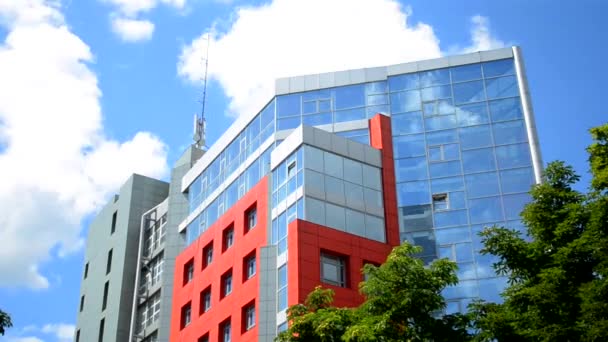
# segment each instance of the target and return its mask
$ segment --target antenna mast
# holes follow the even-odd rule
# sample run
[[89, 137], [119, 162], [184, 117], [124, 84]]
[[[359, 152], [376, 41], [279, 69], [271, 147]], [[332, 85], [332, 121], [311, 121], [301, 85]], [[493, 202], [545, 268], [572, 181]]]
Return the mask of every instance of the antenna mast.
[[207, 42], [206, 50], [205, 55], [201, 58], [204, 63], [203, 88], [202, 94], [202, 98], [199, 100], [201, 104], [201, 111], [200, 115], [195, 114], [194, 119], [194, 134], [193, 136], [194, 144], [197, 148], [206, 149], [206, 122], [205, 115], [206, 93], [207, 85], [208, 63], [208, 58], [210, 39], [210, 34], [208, 33], [206, 38]]

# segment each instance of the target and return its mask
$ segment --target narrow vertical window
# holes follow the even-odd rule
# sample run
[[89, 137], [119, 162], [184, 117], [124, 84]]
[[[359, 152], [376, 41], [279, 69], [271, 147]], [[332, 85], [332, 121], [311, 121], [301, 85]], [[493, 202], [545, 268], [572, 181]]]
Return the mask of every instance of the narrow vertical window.
[[185, 285], [190, 282], [193, 278], [194, 274], [194, 259], [192, 258], [184, 265], [183, 274], [183, 285]]
[[84, 275], [84, 279], [86, 279], [88, 275], [89, 265], [88, 261], [85, 265]]
[[256, 226], [257, 222], [257, 211], [255, 206], [247, 210], [245, 217], [245, 233], [252, 229]]
[[181, 312], [180, 324], [180, 328], [183, 329], [191, 323], [191, 302], [188, 302], [187, 304], [182, 307]]
[[82, 297], [81, 295], [80, 306], [79, 311], [82, 312], [84, 307], [85, 298], [84, 294]]
[[231, 269], [222, 275], [221, 280], [222, 287], [221, 296], [223, 298], [231, 293], [232, 291], [233, 284], [232, 269]]
[[75, 342], [79, 342], [80, 340], [80, 330], [78, 330], [77, 329], [76, 334]]
[[223, 342], [231, 342], [231, 323], [229, 318], [228, 320], [227, 320], [220, 324], [220, 334], [221, 332], [220, 341]]
[[116, 229], [117, 217], [117, 211], [115, 211], [112, 216], [111, 229], [111, 234], [113, 234], [114, 233]]
[[211, 285], [201, 292], [200, 296], [199, 315], [203, 314], [211, 309]]
[[204, 269], [208, 267], [211, 263], [213, 259], [213, 241], [211, 241], [203, 248], [202, 257], [202, 269]]
[[103, 342], [104, 333], [105, 319], [104, 317], [100, 322], [98, 338], [98, 342]]
[[256, 303], [252, 302], [242, 308], [242, 320], [243, 318], [242, 327], [242, 331], [243, 333], [254, 328], [256, 323], [255, 312], [255, 304]]
[[109, 281], [107, 281], [104, 286], [103, 300], [102, 303], [102, 311], [104, 311], [105, 310], [107, 306], [107, 302], [109, 289]]
[[110, 273], [112, 265], [113, 249], [111, 249], [108, 251], [107, 260], [106, 271], [106, 275]]
[[231, 225], [223, 231], [223, 251], [225, 251], [231, 247], [233, 245], [234, 241], [234, 227], [235, 226]]
[[246, 256], [243, 260], [243, 282], [253, 277], [256, 273], [256, 257], [255, 250], [254, 250]]

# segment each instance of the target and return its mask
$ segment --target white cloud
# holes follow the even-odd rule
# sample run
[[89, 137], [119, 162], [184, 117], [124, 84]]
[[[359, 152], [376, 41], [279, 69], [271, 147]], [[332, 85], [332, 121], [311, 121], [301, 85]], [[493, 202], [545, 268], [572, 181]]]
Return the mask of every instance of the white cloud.
[[490, 27], [489, 18], [477, 15], [471, 18], [472, 27], [471, 32], [472, 45], [469, 46], [463, 49], [465, 53], [466, 52], [473, 52], [494, 49], [504, 47], [506, 43], [498, 39], [491, 34]]
[[154, 31], [154, 25], [151, 21], [145, 20], [140, 20], [117, 17], [111, 19], [112, 30], [125, 42], [134, 42], [141, 41], [150, 40]]
[[50, 282], [39, 270], [39, 265], [55, 257], [54, 249], [60, 257], [82, 248], [83, 242], [79, 235], [81, 219], [99, 208], [112, 193], [134, 172], [160, 178], [167, 174], [166, 147], [159, 139], [148, 133], [140, 132], [131, 140], [124, 142], [113, 141], [104, 136], [100, 103], [101, 92], [97, 84], [97, 78], [87, 65], [94, 58], [88, 46], [66, 26], [62, 15], [54, 1], [36, 0], [15, 1], [11, 0], [0, 0], [0, 21], [6, 28], [8, 33], [4, 42], [0, 43], [0, 140], [4, 146], [0, 150], [0, 203], [4, 214], [0, 216], [0, 240], [4, 244], [0, 251], [0, 286], [27, 286], [31, 288], [47, 288]]
[[8, 338], [8, 342], [44, 342], [44, 341], [37, 337], [29, 336], [31, 337], [10, 337]]
[[[411, 23], [411, 9], [393, 0], [275, 0], [270, 3], [256, 7], [244, 7], [237, 9], [233, 20], [224, 33], [217, 28], [223, 25], [218, 21], [210, 31], [211, 37], [209, 53], [209, 76], [219, 82], [230, 99], [230, 110], [235, 116], [256, 111], [274, 94], [274, 80], [280, 77], [393, 64], [442, 56], [439, 40], [430, 25], [423, 23]], [[178, 75], [197, 84], [202, 76], [202, 58], [208, 45], [203, 34], [182, 49], [178, 64]], [[479, 42], [497, 42], [489, 34], [485, 35], [481, 31], [488, 24], [479, 19]]]
[[75, 330], [75, 326], [71, 324], [65, 324], [59, 323], [61, 324], [47, 324], [43, 326], [42, 331], [43, 333], [50, 334], [54, 335], [59, 342], [69, 342], [73, 340]]

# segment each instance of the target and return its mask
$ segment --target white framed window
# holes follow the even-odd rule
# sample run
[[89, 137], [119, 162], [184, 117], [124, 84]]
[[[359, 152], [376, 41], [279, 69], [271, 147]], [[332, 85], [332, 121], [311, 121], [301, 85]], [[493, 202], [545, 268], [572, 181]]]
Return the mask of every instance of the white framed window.
[[433, 203], [433, 207], [434, 211], [439, 211], [448, 210], [449, 208], [449, 198], [447, 193], [440, 193], [438, 194], [433, 194], [432, 197]]
[[255, 319], [255, 306], [252, 304], [247, 306], [244, 310], [245, 324], [245, 329], [248, 330], [252, 329], [255, 325], [256, 324]]

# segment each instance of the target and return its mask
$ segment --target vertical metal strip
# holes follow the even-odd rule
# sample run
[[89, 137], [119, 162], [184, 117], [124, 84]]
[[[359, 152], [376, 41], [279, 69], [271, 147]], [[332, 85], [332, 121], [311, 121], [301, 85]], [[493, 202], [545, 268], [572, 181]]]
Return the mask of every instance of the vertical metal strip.
[[521, 101], [523, 107], [523, 111], [530, 148], [536, 183], [540, 184], [542, 180], [543, 165], [541, 152], [536, 127], [532, 105], [530, 98], [530, 94], [527, 81], [525, 74], [525, 68], [522, 55], [521, 50], [517, 45], [512, 47], [517, 78], [519, 86], [519, 93]]

